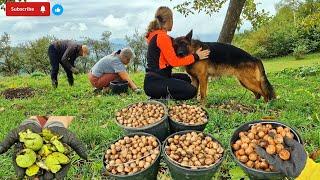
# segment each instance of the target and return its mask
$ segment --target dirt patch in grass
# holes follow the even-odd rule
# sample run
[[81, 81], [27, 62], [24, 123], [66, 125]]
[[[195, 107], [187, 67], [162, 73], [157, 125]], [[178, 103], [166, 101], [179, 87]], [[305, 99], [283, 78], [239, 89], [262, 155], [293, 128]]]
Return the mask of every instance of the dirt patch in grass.
[[26, 87], [24, 88], [12, 88], [4, 90], [1, 94], [7, 99], [21, 99], [31, 97], [35, 94], [35, 92], [32, 88]]
[[213, 108], [218, 109], [228, 114], [233, 114], [231, 113], [239, 112], [243, 114], [248, 114], [254, 112], [256, 112], [256, 108], [254, 107], [242, 104], [234, 100], [229, 100], [231, 101], [225, 101], [221, 103], [218, 103], [210, 105], [210, 108]]
[[[213, 108], [214, 108], [224, 112], [224, 113], [228, 114], [232, 114], [238, 112], [242, 114], [246, 115], [250, 113], [260, 112], [263, 111], [263, 110], [257, 107], [243, 104], [235, 100], [229, 100], [219, 103], [213, 104], [208, 107]], [[272, 119], [280, 116], [281, 111], [276, 109], [268, 109], [265, 113]]]

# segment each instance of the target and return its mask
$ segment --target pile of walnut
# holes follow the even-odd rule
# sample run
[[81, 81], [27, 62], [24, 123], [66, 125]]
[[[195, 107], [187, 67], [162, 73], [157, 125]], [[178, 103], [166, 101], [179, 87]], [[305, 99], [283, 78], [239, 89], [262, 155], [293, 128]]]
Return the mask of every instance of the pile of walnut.
[[180, 105], [171, 106], [169, 109], [169, 113], [170, 119], [186, 124], [193, 125], [197, 125], [206, 123], [208, 120], [206, 114], [206, 112], [200, 107], [193, 105], [182, 104]]
[[110, 147], [106, 152], [105, 156], [105, 160], [106, 168], [107, 172], [118, 175], [127, 175], [142, 171], [142, 170], [146, 169], [152, 165], [155, 161], [160, 153], [160, 145], [155, 137], [152, 136], [136, 135], [132, 137], [127, 137], [127, 136], [113, 144]]
[[202, 133], [193, 132], [180, 135], [175, 135], [171, 138], [169, 138], [167, 144], [165, 148], [165, 152], [169, 157], [171, 159], [180, 165], [186, 167], [193, 169], [203, 168], [214, 164], [222, 158], [224, 150], [220, 144], [212, 139], [210, 136], [206, 136]]
[[264, 148], [266, 152], [272, 155], [277, 153], [281, 159], [286, 160], [290, 159], [290, 153], [284, 146], [284, 137], [293, 138], [294, 136], [290, 131], [290, 129], [286, 127], [284, 128], [280, 126], [275, 128], [273, 128], [271, 124], [267, 124], [263, 125], [259, 123], [252, 126], [248, 132], [240, 132], [239, 135], [240, 139], [235, 142], [232, 146], [234, 153], [238, 159], [248, 167], [262, 170], [267, 171], [274, 171], [274, 168], [266, 162], [266, 160], [259, 157], [259, 156], [255, 151], [255, 146], [258, 145]]
[[130, 127], [143, 127], [148, 125], [153, 124], [161, 120], [164, 115], [165, 115], [165, 111], [164, 107], [159, 104], [148, 103], [144, 103], [140, 102], [141, 103], [138, 103], [128, 107], [121, 110], [116, 113], [116, 118], [119, 123], [125, 126]]

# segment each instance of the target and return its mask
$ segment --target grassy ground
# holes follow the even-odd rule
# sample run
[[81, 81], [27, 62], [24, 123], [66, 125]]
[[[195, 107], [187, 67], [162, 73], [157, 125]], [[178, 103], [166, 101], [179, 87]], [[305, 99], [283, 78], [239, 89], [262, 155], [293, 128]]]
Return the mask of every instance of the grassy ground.
[[267, 72], [275, 72], [280, 71], [286, 68], [295, 68], [303, 66], [312, 66], [320, 63], [320, 53], [316, 53], [314, 54], [308, 54], [304, 59], [298, 60], [291, 56], [285, 56], [285, 57], [269, 59], [264, 61], [265, 68]]
[[[0, 91], [10, 88], [25, 87], [31, 87], [35, 89], [37, 94], [33, 98], [18, 100], [7, 100], [0, 96], [0, 141], [4, 138], [7, 132], [18, 125], [21, 121], [31, 115], [47, 114], [58, 115], [73, 115], [77, 118], [70, 127], [88, 147], [90, 160], [87, 162], [81, 161], [77, 155], [73, 157], [73, 165], [68, 175], [69, 179], [101, 179], [100, 174], [102, 166], [102, 157], [108, 143], [121, 135], [122, 131], [114, 122], [114, 112], [130, 103], [148, 99], [145, 95], [140, 95], [130, 94], [126, 96], [96, 96], [92, 93], [92, 89], [89, 84], [86, 75], [77, 75], [74, 87], [68, 87], [65, 76], [60, 76], [60, 84], [57, 90], [52, 89], [49, 77], [32, 77], [28, 76], [0, 78]], [[254, 100], [252, 93], [244, 89], [233, 78], [223, 78], [210, 83], [207, 108], [210, 118], [209, 123], [205, 131], [211, 134], [222, 142], [226, 148], [231, 135], [236, 128], [242, 124], [249, 121], [258, 119], [265, 116], [272, 116], [296, 129], [302, 135], [306, 148], [308, 152], [320, 147], [320, 127], [319, 110], [320, 104], [319, 100], [320, 96], [320, 75], [301, 78], [288, 75], [279, 76], [274, 73], [269, 73], [268, 76], [271, 83], [273, 84], [278, 96], [277, 100], [267, 104], [260, 100]], [[267, 71], [276, 72], [288, 66], [292, 66], [296, 67], [298, 63], [310, 65], [318, 61], [311, 56], [304, 60], [295, 61], [290, 58], [276, 59], [265, 62]], [[14, 179], [14, 172], [10, 158], [12, 150], [0, 156], [0, 179]], [[216, 176], [217, 179], [230, 178], [228, 171], [236, 166], [229, 154]], [[218, 108], [221, 104], [230, 102], [244, 107], [250, 110], [244, 114], [241, 110], [232, 107], [224, 109]], [[143, 74], [135, 74], [134, 78], [140, 87], [142, 87], [143, 79]]]

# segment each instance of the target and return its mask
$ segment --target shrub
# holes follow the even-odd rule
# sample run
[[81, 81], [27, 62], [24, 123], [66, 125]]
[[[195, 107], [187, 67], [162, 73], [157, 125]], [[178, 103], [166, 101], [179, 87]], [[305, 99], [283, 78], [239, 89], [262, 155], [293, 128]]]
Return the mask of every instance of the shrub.
[[303, 43], [298, 43], [293, 49], [293, 55], [295, 58], [296, 59], [303, 59], [305, 54], [307, 54], [309, 52], [308, 45], [307, 46], [306, 42], [301, 42]]
[[278, 76], [285, 76], [296, 77], [300, 77], [315, 76], [320, 74], [320, 65], [314, 65], [316, 66], [306, 67], [301, 67], [294, 69], [291, 68], [287, 68], [275, 74]]
[[247, 51], [253, 55], [262, 58], [267, 58], [279, 56], [284, 56], [292, 53], [297, 59], [302, 58], [306, 53], [320, 51], [320, 6], [320, 2], [312, 1], [307, 1], [309, 2], [302, 3], [297, 7], [284, 6], [279, 8], [276, 15], [267, 23], [256, 30], [246, 31], [243, 33], [236, 35], [233, 43], [237, 46]]

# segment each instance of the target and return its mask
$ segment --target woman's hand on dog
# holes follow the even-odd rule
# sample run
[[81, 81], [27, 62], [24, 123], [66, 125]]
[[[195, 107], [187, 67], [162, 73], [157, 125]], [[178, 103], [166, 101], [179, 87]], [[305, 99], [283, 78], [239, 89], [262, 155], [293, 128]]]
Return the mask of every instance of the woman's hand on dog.
[[207, 59], [210, 53], [210, 50], [202, 50], [202, 48], [199, 48], [196, 52], [197, 56], [198, 54], [199, 60]]

